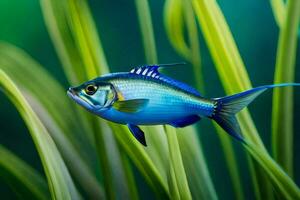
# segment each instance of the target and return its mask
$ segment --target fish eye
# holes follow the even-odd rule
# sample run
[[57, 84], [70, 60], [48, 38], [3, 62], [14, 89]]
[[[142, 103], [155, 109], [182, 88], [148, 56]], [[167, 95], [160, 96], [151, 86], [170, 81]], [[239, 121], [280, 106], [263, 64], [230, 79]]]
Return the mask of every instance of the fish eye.
[[98, 87], [95, 85], [87, 85], [85, 89], [86, 94], [91, 95], [92, 95], [97, 91]]

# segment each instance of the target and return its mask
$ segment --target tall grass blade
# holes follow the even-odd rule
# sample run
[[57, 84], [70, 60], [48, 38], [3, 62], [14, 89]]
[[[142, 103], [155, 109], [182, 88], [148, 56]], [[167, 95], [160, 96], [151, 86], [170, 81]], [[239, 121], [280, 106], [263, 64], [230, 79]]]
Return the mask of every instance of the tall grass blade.
[[270, 2], [274, 16], [275, 20], [280, 28], [281, 27], [282, 27], [284, 23], [286, 14], [286, 6], [284, 0], [270, 0]]
[[[161, 178], [151, 160], [147, 156], [145, 150], [139, 147], [140, 144], [135, 143], [129, 144], [122, 142], [128, 140], [133, 136], [128, 132], [127, 127], [122, 127], [116, 124], [110, 123], [110, 127], [118, 132], [113, 132], [116, 138], [120, 144], [121, 148], [125, 150], [129, 156], [142, 172], [142, 173], [150, 183], [156, 183], [154, 184], [150, 184], [159, 196], [168, 196], [167, 191], [163, 185]], [[64, 20], [66, 21], [71, 20], [64, 18], [65, 14], [69, 12], [66, 8], [62, 9], [58, 5], [58, 1], [53, 3], [49, 1], [41, 1], [45, 18], [48, 25], [48, 28], [51, 34], [57, 50], [63, 63], [69, 63], [67, 61], [73, 59], [73, 55], [80, 54], [78, 48], [80, 47], [73, 44], [74, 48], [69, 48], [70, 44], [67, 44], [72, 43], [73, 33], [67, 32], [67, 30], [62, 31], [57, 34], [52, 33], [58, 33], [54, 30], [60, 29], [64, 29], [64, 25], [59, 24]], [[66, 70], [73, 70], [75, 71], [82, 68], [87, 69], [83, 67], [83, 63], [74, 65], [74, 69], [64, 66]], [[104, 60], [104, 54], [97, 55], [96, 50], [91, 54], [99, 56], [101, 60]], [[106, 73], [105, 65], [101, 64], [101, 73]], [[68, 50], [68, 54], [60, 51], [60, 46], [64, 46], [62, 48]], [[146, 172], [144, 171], [145, 165], [149, 165], [149, 170]], [[61, 38], [65, 38], [68, 43], [66, 44]], [[145, 164], [141, 165], [136, 163], [141, 161]], [[128, 148], [131, 144], [130, 148], [134, 149], [137, 151], [132, 151]], [[161, 186], [160, 188], [156, 189], [157, 185]], [[74, 39], [75, 41], [79, 41], [79, 39]], [[93, 47], [88, 50], [92, 51]], [[88, 52], [85, 52], [84, 55], [88, 54]], [[138, 154], [142, 155], [139, 157], [137, 157]], [[91, 36], [86, 35], [87, 38]], [[92, 20], [90, 17], [88, 20]], [[98, 66], [92, 66], [95, 67], [100, 67]], [[153, 175], [153, 173], [156, 174], [158, 175]], [[87, 60], [90, 58], [86, 58]]]
[[[178, 193], [180, 198], [187, 199], [191, 199], [191, 195], [189, 189], [186, 177], [184, 168], [182, 162], [179, 145], [177, 139], [176, 133], [171, 129], [164, 127], [165, 133], [166, 134], [168, 143], [170, 160], [169, 165], [166, 169], [169, 173], [171, 176], [171, 183], [169, 180], [169, 188], [172, 193], [177, 195]], [[136, 0], [136, 6], [139, 20], [141, 28], [142, 35], [146, 57], [146, 61], [149, 63], [157, 63], [157, 53], [156, 49], [154, 33], [153, 28], [150, 11], [149, 5], [147, 0]], [[147, 129], [149, 130], [148, 134], [151, 134], [150, 137], [153, 137], [151, 133], [156, 131], [156, 130], [160, 131], [160, 129], [158, 128]], [[173, 150], [177, 152], [177, 158], [174, 153]]]
[[[169, 168], [168, 157], [168, 152], [167, 141], [164, 129], [160, 126], [149, 126], [144, 128], [147, 136], [147, 140], [149, 144], [149, 146], [146, 151], [155, 164], [160, 170], [163, 177], [166, 181], [167, 176], [167, 172]], [[135, 0], [135, 3], [139, 22], [143, 41], [145, 55], [146, 59], [146, 63], [158, 63], [157, 52], [156, 46], [153, 26], [152, 22], [150, 6], [147, 0]]]
[[26, 163], [4, 147], [4, 146], [0, 145], [0, 177], [4, 179], [12, 188], [16, 192], [18, 196], [24, 199], [48, 199], [50, 195], [48, 187], [46, 182], [44, 178], [34, 169]]
[[[293, 142], [294, 144], [293, 135], [293, 87], [288, 87], [290, 88], [275, 89], [273, 95], [272, 130], [272, 143], [274, 158], [290, 176], [293, 176]], [[287, 4], [287, 10], [285, 19], [282, 24], [280, 31], [277, 53], [274, 83], [294, 82], [297, 45], [297, 35], [300, 18], [300, 0], [289, 0]]]
[[71, 33], [65, 12], [65, 8], [66, 4], [65, 0], [60, 2], [47, 0], [40, 0], [42, 11], [47, 28], [57, 53], [62, 63], [64, 68], [63, 68], [66, 75], [71, 84], [77, 84], [86, 81], [86, 76], [80, 54], [76, 49], [76, 45], [74, 44], [74, 40]]
[[[171, 43], [177, 52], [192, 64], [195, 78], [196, 86], [203, 94], [204, 91], [204, 84], [202, 74], [201, 60], [199, 43], [197, 25], [192, 5], [190, 1], [176, 0], [167, 0], [165, 4], [164, 13], [164, 20], [167, 33]], [[185, 28], [187, 33], [187, 41], [185, 41]]]
[[168, 37], [172, 46], [177, 52], [179, 54], [184, 58], [187, 60], [191, 60], [190, 47], [185, 38], [185, 31], [186, 27], [185, 22], [186, 24], [186, 18], [184, 17], [183, 2], [180, 0], [167, 0], [165, 1], [164, 10], [164, 23]]
[[135, 180], [132, 168], [130, 164], [128, 156], [122, 151], [120, 151], [122, 164], [123, 164], [124, 168], [126, 168], [125, 173], [126, 179], [128, 184], [129, 192], [129, 196], [131, 200], [138, 200], [139, 198], [139, 196], [137, 186], [137, 182]]
[[177, 185], [177, 188], [179, 193], [180, 199], [184, 199], [189, 200], [187, 199], [192, 199], [185, 171], [183, 164], [183, 161], [181, 155], [179, 144], [177, 139], [176, 130], [175, 128], [169, 126], [165, 126], [167, 138], [168, 140], [169, 149], [170, 161], [170, 165], [171, 169], [173, 169]]
[[169, 194], [166, 183], [166, 180], [163, 179], [161, 174], [145, 150], [145, 149], [134, 137], [128, 130], [129, 129], [125, 126], [116, 125], [112, 123], [109, 123], [111, 128], [113, 129], [113, 132], [123, 151], [125, 151], [135, 165], [139, 170], [158, 197], [162, 199], [169, 199]]
[[[239, 92], [251, 87], [250, 81], [242, 60], [239, 54], [233, 38], [227, 25], [223, 15], [218, 6], [216, 1], [200, 0], [193, 0], [193, 5], [205, 38], [209, 48], [225, 90], [229, 94]], [[270, 157], [266, 150], [252, 121], [248, 111], [243, 111], [238, 116], [241, 127], [245, 138], [258, 146], [256, 147], [264, 153], [265, 159], [270, 159]], [[259, 177], [259, 184], [264, 186], [268, 184], [267, 180], [263, 178], [264, 176], [264, 172], [256, 170], [255, 174], [252, 173], [253, 178]], [[268, 190], [261, 191], [264, 194], [257, 194], [257, 197], [262, 196], [267, 196], [269, 199], [272, 192], [270, 186]], [[286, 175], [285, 179], [279, 180], [289, 182], [289, 177]], [[270, 167], [270, 171], [275, 174], [274, 168]], [[272, 179], [271, 179], [275, 185], [277, 183]]]
[[47, 177], [48, 183], [52, 198], [57, 199], [79, 199], [81, 198], [71, 178], [63, 160], [62, 159], [53, 141], [48, 132], [32, 109], [20, 91], [8, 76], [0, 69], [0, 87], [15, 106], [24, 120], [30, 132], [32, 138], [35, 144], [40, 157]]
[[87, 79], [91, 79], [94, 78], [100, 74], [108, 73], [108, 68], [106, 60], [96, 29], [93, 19], [92, 19], [90, 10], [86, 1], [74, 0], [67, 0], [68, 4], [68, 8], [65, 9], [69, 15], [69, 21], [71, 25], [71, 32], [75, 40], [75, 43], [83, 61], [83, 66], [85, 67], [85, 71], [87, 75]]
[[[93, 144], [85, 140], [87, 138], [76, 137], [77, 133], [79, 135], [83, 132], [91, 131], [84, 125], [75, 110], [71, 107], [63, 89], [45, 70], [28, 55], [18, 48], [2, 43], [4, 44], [0, 44], [0, 69], [4, 70], [14, 81], [19, 87], [34, 110], [38, 115], [45, 126], [46, 126], [58, 147], [71, 172], [86, 192], [94, 198], [100, 198], [104, 197], [102, 189], [91, 170], [93, 167], [92, 161], [96, 157], [93, 154], [94, 149], [87, 148]], [[44, 93], [46, 87], [50, 92]], [[79, 146], [78, 142], [79, 140], [81, 144]], [[56, 112], [61, 111], [68, 111], [66, 112]], [[56, 97], [60, 95], [60, 99]]]
[[190, 189], [193, 199], [209, 199], [214, 200], [218, 199], [218, 197], [213, 183], [211, 178], [202, 148], [202, 146], [197, 136], [196, 132], [195, 127], [190, 126], [185, 128], [176, 130], [184, 166], [189, 185], [189, 189]]
[[220, 141], [223, 149], [226, 162], [228, 170], [231, 180], [233, 189], [235, 194], [235, 198], [240, 200], [245, 199], [241, 180], [239, 167], [234, 151], [232, 144], [231, 139], [218, 125], [214, 123], [214, 125], [220, 138]]
[[[94, 150], [91, 146], [93, 142], [92, 138], [86, 136], [90, 134], [84, 135], [81, 132], [88, 133], [92, 130], [76, 111], [66, 95], [65, 89], [54, 79], [51, 76], [47, 71], [24, 51], [12, 45], [4, 43], [0, 43], [1, 69], [2, 69], [11, 76], [14, 80], [18, 82], [21, 87], [29, 92], [34, 96], [38, 98], [43, 105], [56, 122], [70, 142], [74, 145], [81, 155], [88, 158]], [[58, 112], [56, 111], [68, 110], [68, 112]], [[47, 90], [51, 90], [51, 92], [43, 92]]]
[[[270, 0], [270, 2], [272, 9], [275, 20], [280, 29], [282, 28], [285, 22], [285, 20], [287, 12], [287, 1], [281, 0]], [[300, 37], [300, 26], [298, 26], [298, 37]]]
[[272, 180], [277, 191], [278, 191], [282, 194], [284, 199], [300, 199], [300, 190], [290, 177], [286, 175], [286, 174], [271, 157], [267, 157], [263, 154], [266, 154], [262, 151], [264, 150], [258, 149], [256, 145], [250, 142], [245, 142], [247, 143], [243, 145], [258, 163], [259, 162], [261, 167], [264, 168], [265, 173], [269, 176]]
[[[67, 75], [76, 72], [75, 79], [80, 81], [81, 83], [96, 77], [103, 73], [107, 73], [108, 69], [105, 57], [97, 33], [88, 5], [86, 1], [71, 0], [57, 1], [41, 0], [42, 9], [48, 29], [56, 48], [58, 54], [63, 64], [63, 66]], [[117, 167], [111, 167], [109, 159], [115, 159], [108, 156], [108, 152], [105, 143], [106, 140], [98, 118], [87, 113], [81, 112], [81, 115], [86, 117], [89, 122], [89, 126], [93, 129], [92, 133], [95, 140], [98, 157], [100, 163], [105, 184], [104, 183], [106, 194], [108, 199], [114, 199], [115, 197], [113, 175], [113, 171]], [[79, 84], [79, 82], [73, 83], [72, 77], [68, 76], [70, 82], [74, 84]], [[79, 62], [70, 66], [70, 61], [74, 61], [74, 60]], [[115, 145], [115, 143], [111, 143], [110, 145]], [[74, 58], [77, 54], [78, 58]]]
[[[196, 82], [196, 86], [203, 94], [204, 90], [204, 86], [202, 74], [201, 65], [200, 51], [198, 37], [197, 25], [195, 21], [195, 16], [193, 8], [192, 10], [191, 2], [187, 1], [177, 0], [167, 0], [165, 4], [164, 15], [165, 13], [165, 24], [168, 35], [171, 43], [176, 50], [181, 55], [186, 59], [192, 63], [193, 67], [194, 75]], [[229, 159], [225, 159], [228, 166], [229, 172], [232, 182], [234, 189], [235, 194], [237, 199], [243, 199], [243, 191], [239, 175], [239, 171], [236, 164], [236, 161], [231, 142], [224, 134], [221, 129], [217, 129], [221, 138], [221, 142], [224, 150], [224, 156]], [[185, 34], [184, 32], [186, 26], [190, 45], [185, 40]], [[197, 193], [192, 190], [192, 194]], [[196, 184], [191, 184], [190, 183], [191, 187]], [[205, 194], [204, 198], [208, 198]]]
[[147, 0], [135, 0], [136, 7], [138, 15], [138, 17], [141, 29], [143, 41], [146, 57], [146, 61], [153, 64], [157, 63], [157, 53], [153, 28], [151, 16], [149, 6], [149, 4]]

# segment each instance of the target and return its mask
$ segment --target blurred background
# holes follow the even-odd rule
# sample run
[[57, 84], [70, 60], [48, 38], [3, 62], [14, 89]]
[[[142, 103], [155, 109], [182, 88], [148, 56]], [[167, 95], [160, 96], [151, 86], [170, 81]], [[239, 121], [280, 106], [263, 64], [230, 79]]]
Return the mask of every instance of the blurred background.
[[[238, 1], [232, 0], [219, 0], [218, 2], [227, 20], [246, 66], [253, 86], [257, 86], [265, 84], [271, 84], [274, 76], [274, 69], [278, 36], [278, 29], [272, 13], [269, 1], [249, 0]], [[89, 0], [90, 4], [107, 59], [112, 71], [128, 71], [133, 66], [145, 63], [145, 59], [135, 5], [133, 0]], [[23, 49], [39, 62], [67, 88], [69, 87], [46, 29], [41, 12], [38, 0], [0, 0], [0, 40], [11, 43]], [[42, 172], [42, 166], [29, 134], [23, 122], [17, 112], [5, 96], [0, 92], [0, 143], [17, 154], [35, 168]], [[200, 138], [203, 144], [205, 154], [213, 181], [220, 199], [232, 198], [232, 192], [229, 179], [218, 139], [213, 128], [208, 120], [202, 120], [198, 126]], [[155, 33], [159, 63], [167, 63], [184, 61], [174, 51], [167, 38], [163, 22], [163, 0], [149, 0]], [[270, 152], [270, 137], [272, 92], [267, 92], [248, 107], [266, 146]], [[202, 63], [206, 90], [205, 95], [209, 97], [216, 97], [224, 95], [223, 91], [206, 46], [202, 37], [200, 39]], [[253, 197], [251, 186], [247, 186], [247, 182], [251, 181], [246, 171], [245, 159], [240, 144], [234, 142], [234, 146], [238, 152], [238, 161], [243, 181], [245, 185], [247, 197]], [[194, 85], [190, 64], [164, 72], [175, 78]], [[300, 142], [300, 90], [298, 87], [295, 91], [295, 144]], [[0, 189], [1, 199], [12, 199], [16, 197], [7, 184], [0, 179]], [[296, 153], [300, 151], [300, 146], [294, 145], [295, 158], [295, 175], [296, 183], [300, 185], [300, 156]], [[300, 50], [298, 41], [296, 82], [300, 82]], [[151, 191], [140, 177], [140, 190], [151, 196]], [[52, 91], [40, 91], [41, 94]]]

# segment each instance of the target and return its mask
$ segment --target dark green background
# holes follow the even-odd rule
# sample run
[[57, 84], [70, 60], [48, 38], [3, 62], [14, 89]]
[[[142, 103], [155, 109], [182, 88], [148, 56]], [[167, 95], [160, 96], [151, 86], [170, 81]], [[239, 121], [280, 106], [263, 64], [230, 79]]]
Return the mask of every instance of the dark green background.
[[[232, 0], [218, 0], [236, 41], [242, 57], [247, 67], [248, 72], [254, 86], [272, 83], [274, 71], [278, 34], [278, 28], [273, 17], [269, 1], [251, 0], [236, 1]], [[139, 28], [133, 0], [89, 0], [107, 59], [112, 71], [126, 71], [131, 66], [145, 63]], [[52, 44], [44, 24], [38, 0], [0, 0], [0, 40], [14, 44], [25, 50], [39, 62], [67, 88], [68, 86]], [[42, 171], [38, 156], [24, 124], [14, 108], [1, 92], [0, 95], [0, 143], [4, 145], [39, 170]], [[220, 199], [229, 199], [233, 197], [227, 172], [219, 142], [209, 122], [203, 120], [199, 126], [200, 131], [199, 135], [204, 146], [205, 153], [213, 180]], [[162, 15], [164, 0], [149, 0], [151, 8], [156, 39], [159, 62], [164, 63], [182, 61], [176, 54], [170, 45], [165, 33]], [[271, 92], [267, 93], [250, 105], [250, 110], [259, 131], [266, 145], [270, 150]], [[223, 96], [223, 91], [206, 46], [201, 35], [201, 50], [206, 88], [206, 95], [210, 97]], [[299, 154], [300, 150], [300, 88], [295, 90], [295, 175], [297, 183], [300, 184], [300, 172], [299, 168], [300, 160]], [[247, 196], [250, 200], [253, 196], [250, 177], [247, 173], [243, 150], [239, 144], [234, 142], [235, 147], [238, 154], [238, 162], [240, 166]], [[184, 68], [175, 68], [169, 75], [193, 85], [191, 69], [189, 65]], [[11, 199], [16, 197], [6, 184], [0, 180], [0, 189], [1, 199]], [[298, 50], [297, 57], [297, 65], [296, 82], [300, 82], [300, 54]], [[142, 180], [140, 186], [141, 194], [151, 192]]]

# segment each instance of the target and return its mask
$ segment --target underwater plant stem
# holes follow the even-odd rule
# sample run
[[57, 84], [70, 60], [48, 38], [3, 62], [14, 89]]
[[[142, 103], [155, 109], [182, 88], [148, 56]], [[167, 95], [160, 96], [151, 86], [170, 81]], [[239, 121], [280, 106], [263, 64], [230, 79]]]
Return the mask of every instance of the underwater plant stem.
[[[34, 169], [24, 161], [0, 144], [0, 177], [12, 187], [18, 195], [18, 197], [26, 198], [31, 199], [37, 199], [44, 200], [49, 199], [50, 194], [49, 189], [47, 183], [45, 179], [38, 171]], [[23, 188], [18, 190], [15, 188]]]
[[14, 105], [20, 114], [28, 128], [30, 135], [31, 136], [41, 160], [47, 179], [50, 192], [53, 199], [82, 199], [76, 188], [66, 166], [54, 142], [46, 129], [25, 98], [17, 87], [11, 79], [0, 69], [0, 88], [7, 96]]
[[151, 16], [150, 11], [149, 4], [147, 0], [135, 0], [136, 8], [137, 6], [137, 11], [140, 27], [141, 29], [143, 42], [146, 55], [146, 59], [147, 63], [152, 64], [157, 64], [157, 54], [154, 34]]
[[[169, 194], [166, 183], [163, 179], [160, 173], [149, 156], [141, 145], [132, 135], [129, 131], [127, 127], [119, 125], [113, 123], [109, 123], [109, 125], [112, 129], [115, 136], [118, 140], [123, 151], [125, 151], [135, 165], [139, 170], [153, 190], [160, 199], [170, 199]], [[121, 132], [123, 134], [118, 134]]]
[[129, 185], [127, 185], [129, 192], [129, 196], [131, 200], [137, 200], [139, 199], [138, 188], [136, 186], [137, 184], [135, 180], [133, 171], [129, 161], [128, 157], [124, 151], [119, 151], [120, 153], [121, 161], [124, 168], [124, 172], [126, 177], [127, 183]]
[[267, 157], [263, 154], [266, 154], [254, 144], [246, 140], [245, 139], [245, 143], [243, 145], [256, 161], [260, 163], [260, 165], [264, 170], [264, 172], [277, 184], [274, 184], [274, 185], [278, 191], [279, 190], [283, 196], [284, 199], [300, 199], [300, 191], [298, 187], [292, 180], [278, 165], [270, 156]]
[[270, 2], [273, 12], [274, 17], [276, 22], [279, 27], [282, 27], [283, 23], [284, 24], [286, 13], [286, 6], [284, 2], [284, 0], [270, 0]]
[[187, 200], [192, 199], [188, 184], [186, 175], [182, 159], [179, 145], [176, 134], [176, 129], [170, 126], [164, 126], [168, 141], [170, 159], [170, 163], [171, 175], [174, 171], [175, 178], [176, 184], [173, 186], [177, 187], [177, 189], [181, 200], [182, 199]]
[[[149, 5], [147, 0], [136, 0], [136, 6], [139, 20], [141, 28], [142, 36], [144, 44], [144, 48], [146, 56], [146, 63], [157, 63], [157, 54], [155, 40]], [[169, 166], [166, 170], [168, 170], [171, 176], [171, 181], [177, 181], [171, 183], [171, 185], [169, 181], [169, 189], [173, 194], [179, 194], [185, 196], [191, 196], [187, 183], [186, 177], [184, 169], [180, 170], [176, 170], [172, 164], [172, 160], [170, 157]], [[175, 133], [171, 139], [168, 135], [174, 133], [169, 133], [165, 125], [164, 127], [163, 132], [164, 134], [160, 136], [163, 137], [167, 136], [169, 151], [169, 152], [174, 148], [178, 150], [179, 156], [181, 156], [178, 142], [173, 142], [169, 140], [173, 140], [172, 139], [177, 141], [177, 137]], [[178, 179], [177, 179], [172, 176], [178, 177], [185, 176], [186, 185], [183, 183], [185, 187], [181, 188], [182, 184], [178, 183]], [[149, 128], [148, 130], [152, 129], [150, 132], [157, 130], [153, 128]], [[171, 154], [168, 155], [171, 156]], [[181, 162], [182, 165], [182, 159]]]
[[[293, 87], [288, 87], [290, 88], [275, 89], [273, 95], [272, 125], [272, 147], [275, 160], [277, 161], [290, 176], [293, 176], [293, 133], [294, 135], [293, 126]], [[288, 0], [287, 7], [286, 17], [282, 25], [280, 30], [276, 61], [274, 83], [294, 82], [295, 78], [295, 68], [297, 45], [297, 38], [298, 28], [300, 21], [300, 0]]]
[[235, 195], [235, 199], [243, 200], [244, 199], [244, 194], [243, 190], [242, 183], [239, 172], [238, 165], [232, 144], [231, 139], [224, 131], [222, 128], [215, 123], [214, 124], [214, 125], [217, 131], [218, 135], [220, 139], [221, 145], [223, 149], [226, 162], [229, 173], [233, 186], [234, 193]]
[[201, 58], [199, 42], [198, 34], [197, 25], [194, 13], [191, 2], [186, 0], [181, 0], [182, 2], [184, 18], [186, 23], [187, 31], [189, 42], [190, 49], [189, 54], [189, 59], [192, 64], [196, 84], [196, 88], [203, 93], [204, 93], [204, 86], [203, 75], [202, 77], [203, 72], [201, 64]]
[[[104, 134], [101, 132], [106, 130], [100, 127], [99, 123], [104, 123], [99, 120], [95, 118], [91, 120], [93, 127], [96, 146], [96, 147], [99, 163], [101, 167], [101, 173], [103, 177], [104, 181], [104, 186], [106, 199], [112, 200], [116, 198], [112, 175], [112, 169], [109, 162], [108, 153], [105, 144]], [[90, 116], [93, 117], [95, 116]]]
[[[221, 81], [226, 92], [228, 94], [236, 93], [240, 91], [246, 90], [252, 87], [250, 80], [236, 44], [220, 8], [219, 7], [217, 1], [213, 0], [193, 0], [193, 6], [207, 44], [211, 54]], [[248, 111], [245, 110], [238, 114], [238, 118], [244, 138], [256, 144], [258, 149], [263, 150], [265, 157], [270, 157], [260, 137]], [[255, 171], [251, 171], [253, 181], [259, 180], [259, 183], [254, 183], [254, 185], [267, 185], [270, 183], [264, 177], [261, 170], [257, 170]], [[259, 190], [265, 194], [256, 194], [256, 196], [267, 196], [272, 194], [271, 186], [266, 190]], [[286, 181], [288, 179], [282, 179]]]

